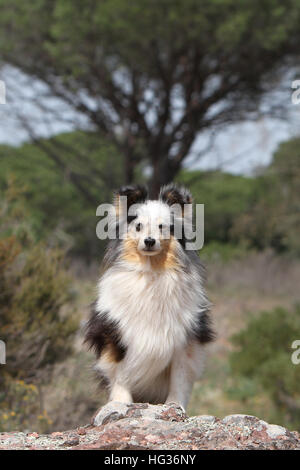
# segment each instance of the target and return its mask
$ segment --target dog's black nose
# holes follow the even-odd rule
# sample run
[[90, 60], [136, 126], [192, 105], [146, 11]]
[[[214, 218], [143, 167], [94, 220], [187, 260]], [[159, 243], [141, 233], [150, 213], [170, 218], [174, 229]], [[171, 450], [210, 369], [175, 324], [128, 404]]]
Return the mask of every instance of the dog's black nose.
[[150, 237], [149, 237], [145, 239], [144, 240], [145, 246], [149, 248], [154, 246], [155, 242], [155, 239], [154, 239]]

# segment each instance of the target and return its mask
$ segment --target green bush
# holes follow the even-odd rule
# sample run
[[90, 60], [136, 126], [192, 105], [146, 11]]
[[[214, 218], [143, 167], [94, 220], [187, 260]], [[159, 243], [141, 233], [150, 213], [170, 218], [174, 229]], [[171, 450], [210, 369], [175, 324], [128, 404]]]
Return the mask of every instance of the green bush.
[[247, 328], [235, 335], [232, 340], [237, 350], [231, 353], [230, 360], [231, 368], [236, 381], [230, 392], [231, 396], [245, 401], [250, 397], [264, 393], [268, 395], [273, 404], [275, 410], [271, 418], [279, 424], [300, 429], [300, 365], [293, 364], [291, 358], [293, 352], [292, 343], [296, 340], [300, 340], [300, 306], [298, 306], [291, 312], [281, 308], [277, 308], [271, 311], [262, 313], [258, 316], [250, 319]]
[[213, 241], [224, 244], [233, 242], [232, 237], [232, 231], [238, 219], [254, 205], [257, 197], [257, 179], [234, 175], [217, 171], [188, 171], [186, 170], [180, 173], [178, 180], [181, 183], [189, 187], [194, 197], [195, 202], [201, 204], [205, 204], [205, 243], [209, 243]]
[[[0, 212], [3, 223], [0, 229], [0, 339], [6, 343], [6, 365], [1, 365], [0, 386], [0, 430], [14, 429], [16, 425], [26, 427], [38, 420], [39, 427], [42, 431], [49, 420], [44, 411], [41, 387], [49, 382], [54, 365], [68, 357], [72, 352], [73, 336], [78, 327], [78, 319], [72, 303], [71, 280], [64, 267], [63, 255], [60, 251], [48, 248], [42, 244], [36, 244], [30, 235], [30, 228], [24, 226], [20, 231], [20, 227], [24, 222], [22, 218], [22, 204], [19, 192], [10, 187], [6, 198], [0, 206]], [[18, 194], [17, 200], [13, 199], [13, 194]]]
[[210, 243], [205, 243], [203, 247], [199, 252], [200, 258], [205, 262], [209, 262], [220, 261], [226, 263], [232, 260], [242, 259], [249, 256], [249, 250], [247, 246], [242, 244], [223, 243], [216, 241], [211, 241]]

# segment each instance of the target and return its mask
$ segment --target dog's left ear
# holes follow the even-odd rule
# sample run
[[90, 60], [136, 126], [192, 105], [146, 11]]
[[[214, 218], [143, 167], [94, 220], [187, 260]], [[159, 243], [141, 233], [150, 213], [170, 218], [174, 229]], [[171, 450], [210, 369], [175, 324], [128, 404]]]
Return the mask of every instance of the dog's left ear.
[[173, 183], [171, 183], [161, 188], [159, 196], [159, 199], [171, 206], [175, 204], [178, 204], [183, 207], [185, 203], [186, 204], [191, 204], [193, 201], [190, 191], [182, 186], [179, 186]]
[[139, 204], [144, 203], [147, 198], [148, 194], [147, 187], [140, 185], [131, 185], [129, 186], [123, 186], [115, 192], [114, 197], [114, 203], [116, 210], [117, 214], [123, 215], [124, 205], [120, 203], [120, 197], [127, 197], [127, 215], [130, 207], [134, 204]]

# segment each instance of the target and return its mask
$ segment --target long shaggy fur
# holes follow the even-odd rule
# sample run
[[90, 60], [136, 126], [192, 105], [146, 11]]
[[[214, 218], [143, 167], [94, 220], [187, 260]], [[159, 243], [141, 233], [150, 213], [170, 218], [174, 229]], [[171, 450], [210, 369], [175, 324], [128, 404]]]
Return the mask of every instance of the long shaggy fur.
[[[121, 188], [115, 195], [114, 202], [118, 216], [118, 234], [124, 236], [110, 242], [103, 263], [102, 273], [98, 286], [98, 297], [93, 306], [90, 318], [86, 327], [86, 341], [95, 351], [97, 358], [96, 368], [105, 379], [109, 386], [111, 400], [124, 401], [138, 400], [156, 403], [170, 400], [179, 402], [182, 406], [186, 406], [193, 383], [198, 379], [203, 368], [204, 358], [204, 346], [214, 338], [209, 312], [210, 306], [203, 288], [204, 271], [199, 259], [197, 253], [185, 250], [184, 239], [176, 239], [173, 231], [174, 220], [178, 215], [173, 215], [171, 207], [174, 203], [183, 206], [192, 202], [192, 197], [188, 190], [174, 185], [169, 185], [161, 189], [159, 200], [153, 201], [147, 200], [147, 191], [142, 186]], [[119, 205], [120, 196], [127, 196], [127, 210], [136, 203], [140, 204], [129, 220], [123, 206]], [[185, 220], [186, 224], [192, 224], [191, 220]], [[183, 210], [181, 217], [185, 217]]]

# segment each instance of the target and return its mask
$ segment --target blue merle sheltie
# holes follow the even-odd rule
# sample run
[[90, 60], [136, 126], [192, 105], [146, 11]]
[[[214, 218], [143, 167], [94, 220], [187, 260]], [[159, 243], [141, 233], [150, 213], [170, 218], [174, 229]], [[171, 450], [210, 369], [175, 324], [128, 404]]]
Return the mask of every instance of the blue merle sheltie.
[[[210, 306], [205, 294], [203, 284], [203, 268], [196, 252], [186, 249], [186, 234], [192, 222], [183, 210], [175, 217], [171, 208], [175, 205], [181, 207], [192, 203], [192, 197], [187, 189], [171, 184], [161, 188], [158, 200], [148, 200], [146, 188], [139, 186], [125, 186], [115, 193], [114, 205], [117, 216], [117, 238], [110, 241], [102, 265], [102, 271], [98, 286], [98, 295], [86, 327], [86, 341], [95, 351], [97, 356], [96, 369], [109, 388], [109, 401], [124, 402], [144, 402], [156, 403], [175, 402], [186, 408], [194, 382], [200, 377], [205, 359], [205, 345], [214, 338], [209, 312]], [[174, 220], [182, 217], [185, 227], [184, 234], [177, 238], [174, 232]], [[120, 204], [120, 196], [128, 202], [125, 206]], [[136, 206], [134, 213], [129, 210]]]

